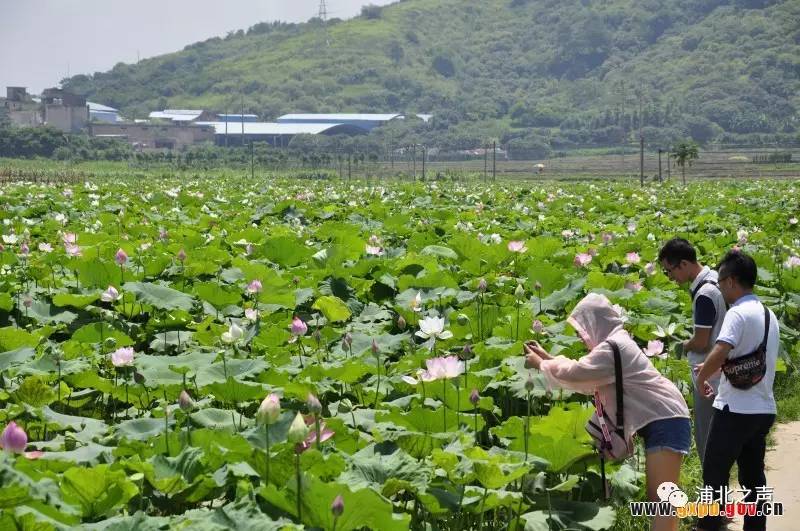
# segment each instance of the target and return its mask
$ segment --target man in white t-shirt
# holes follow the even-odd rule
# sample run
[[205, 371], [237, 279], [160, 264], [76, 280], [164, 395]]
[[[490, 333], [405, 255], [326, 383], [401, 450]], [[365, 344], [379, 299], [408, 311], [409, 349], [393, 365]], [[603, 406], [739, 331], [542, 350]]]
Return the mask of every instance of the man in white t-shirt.
[[[717, 284], [718, 273], [697, 260], [697, 252], [690, 242], [682, 238], [672, 238], [661, 248], [658, 258], [665, 275], [679, 285], [688, 284], [692, 302], [692, 312], [693, 334], [690, 339], [678, 345], [679, 351], [687, 355], [690, 365], [693, 369], [704, 362], [707, 354], [711, 351], [716, 341], [726, 313], [726, 304]], [[700, 387], [693, 385], [694, 438], [701, 464], [705, 454], [705, 448], [713, 412], [713, 398], [705, 398]], [[719, 375], [709, 381], [716, 391], [719, 384]]]
[[[738, 464], [740, 485], [751, 493], [743, 501], [758, 503], [760, 512], [763, 501], [756, 495], [766, 487], [764, 460], [767, 436], [776, 416], [776, 405], [773, 393], [773, 385], [779, 348], [779, 329], [777, 317], [761, 303], [753, 291], [757, 276], [757, 268], [753, 258], [735, 249], [725, 256], [719, 267], [719, 287], [725, 299], [730, 305], [713, 349], [699, 369], [696, 379], [697, 385], [709, 397], [715, 393], [708, 380], [727, 363], [757, 351], [762, 344], [766, 345], [765, 370], [759, 382], [746, 389], [735, 387], [723, 372], [713, 405], [715, 409], [707, 442], [703, 468], [704, 485], [713, 489], [717, 493], [728, 486], [730, 470], [734, 463]], [[757, 531], [766, 529], [766, 516], [744, 516], [744, 530]], [[698, 529], [706, 531], [717, 531], [722, 523], [720, 517], [707, 517], [699, 520]], [[750, 381], [757, 381], [762, 374], [757, 370]]]

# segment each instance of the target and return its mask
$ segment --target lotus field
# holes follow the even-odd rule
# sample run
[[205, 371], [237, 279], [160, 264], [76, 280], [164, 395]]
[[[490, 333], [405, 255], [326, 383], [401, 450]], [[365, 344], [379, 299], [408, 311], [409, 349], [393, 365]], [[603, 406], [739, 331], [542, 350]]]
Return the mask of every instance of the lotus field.
[[691, 398], [688, 362], [666, 354], [689, 333], [689, 293], [666, 279], [655, 259], [660, 245], [675, 234], [690, 238], [711, 266], [734, 244], [755, 256], [760, 269], [759, 293], [781, 318], [784, 349], [779, 379], [791, 371], [800, 303], [798, 193], [793, 184], [778, 182], [714, 183], [644, 189], [623, 184], [509, 183], [489, 187], [462, 183], [385, 184], [235, 179], [127, 181], [60, 185], [21, 183], [0, 188], [0, 446], [0, 529], [303, 529], [613, 529], [619, 505], [643, 497], [643, 452], [623, 464], [605, 465], [611, 498], [604, 500], [599, 461], [583, 428], [593, 409], [588, 397], [548, 388], [542, 374], [525, 368], [521, 342], [535, 338], [553, 353], [578, 358], [586, 348], [563, 318], [587, 291], [604, 293], [621, 308], [628, 329], [657, 366]]

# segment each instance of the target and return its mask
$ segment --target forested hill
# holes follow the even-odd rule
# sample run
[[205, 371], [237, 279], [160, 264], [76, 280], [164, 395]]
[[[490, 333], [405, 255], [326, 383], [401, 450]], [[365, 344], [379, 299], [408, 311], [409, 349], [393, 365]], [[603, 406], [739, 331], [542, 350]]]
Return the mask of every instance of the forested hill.
[[655, 142], [688, 134], [702, 142], [713, 138], [730, 142], [796, 139], [800, 126], [800, 0], [405, 0], [383, 8], [369, 6], [354, 20], [328, 22], [326, 31], [317, 18], [303, 24], [256, 24], [248, 30], [190, 45], [180, 52], [145, 60], [135, 65], [119, 64], [109, 72], [66, 79], [65, 87], [122, 110], [129, 117], [142, 117], [152, 110], [167, 108], [202, 108], [235, 112], [244, 100], [245, 110], [269, 119], [288, 112], [415, 112], [436, 114], [435, 134], [457, 145], [488, 137], [559, 146], [617, 143], [634, 135], [642, 122], [647, 140]]

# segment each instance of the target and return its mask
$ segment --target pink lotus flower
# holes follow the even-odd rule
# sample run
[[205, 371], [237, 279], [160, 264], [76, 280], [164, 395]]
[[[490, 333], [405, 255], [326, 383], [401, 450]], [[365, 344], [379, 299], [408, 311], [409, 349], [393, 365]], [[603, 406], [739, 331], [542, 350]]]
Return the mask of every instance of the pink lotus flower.
[[374, 235], [371, 235], [368, 241], [370, 245], [375, 246], [380, 246], [381, 241], [380, 240], [378, 236], [373, 234]]
[[292, 335], [297, 336], [304, 336], [307, 331], [307, 326], [298, 316], [294, 316], [291, 325], [291, 331]]
[[791, 256], [786, 260], [784, 264], [785, 268], [789, 269], [793, 269], [797, 267], [800, 267], [800, 257], [794, 255], [792, 256]]
[[578, 253], [574, 259], [574, 263], [576, 267], [584, 267], [589, 264], [592, 260], [592, 255], [585, 253]]
[[652, 262], [648, 262], [645, 267], [644, 270], [647, 275], [653, 275], [655, 274], [657, 270], [656, 265]]
[[636, 231], [637, 227], [638, 226], [634, 223], [632, 222], [628, 224], [627, 228], [628, 232], [632, 234], [633, 233]]
[[464, 364], [459, 360], [457, 356], [449, 356], [445, 357], [439, 357], [427, 359], [426, 364], [427, 370], [420, 375], [424, 381], [431, 381], [445, 379], [455, 378], [464, 373]]
[[561, 232], [562, 237], [567, 238], [567, 239], [570, 238], [575, 235], [574, 231], [567, 229], [566, 229]]
[[246, 291], [250, 294], [254, 294], [259, 293], [261, 292], [263, 287], [261, 281], [256, 279], [249, 283], [246, 289]]
[[597, 249], [593, 248], [589, 248], [587, 251], [587, 253], [593, 257], [597, 256], [598, 252]]
[[28, 244], [23, 242], [20, 247], [20, 254], [23, 256], [28, 256], [30, 252], [30, 248], [29, 248]]
[[111, 355], [112, 364], [116, 367], [127, 367], [133, 365], [134, 357], [134, 349], [131, 347], [122, 347], [113, 352]]
[[53, 251], [53, 247], [48, 243], [40, 243], [38, 246], [39, 251], [46, 253], [49, 253]]
[[162, 228], [162, 229], [159, 230], [159, 239], [162, 240], [167, 240], [168, 238], [168, 234], [167, 230]]
[[75, 257], [82, 256], [82, 252], [81, 248], [77, 245], [67, 243], [69, 244], [65, 244], [65, 251], [68, 257]]
[[374, 256], [382, 256], [384, 253], [383, 249], [379, 246], [374, 246], [367, 244], [366, 247], [365, 251], [367, 255]]
[[114, 286], [109, 285], [107, 289], [101, 294], [101, 300], [104, 302], [114, 302], [120, 299], [122, 296]]
[[[315, 417], [311, 415], [304, 418], [305, 423], [309, 428], [308, 434], [304, 441], [298, 444], [295, 449], [297, 453], [301, 453], [312, 447], [317, 442], [317, 433], [315, 425]], [[327, 441], [335, 435], [335, 432], [327, 428], [324, 421], [320, 421], [320, 433], [319, 442], [321, 443]]]
[[657, 357], [660, 359], [666, 359], [667, 355], [664, 351], [664, 345], [662, 341], [658, 340], [650, 340], [644, 352], [647, 357]]
[[517, 253], [524, 253], [527, 249], [524, 241], [509, 241], [507, 247], [509, 251]]
[[641, 259], [638, 253], [636, 252], [630, 252], [626, 254], [626, 262], [630, 264], [636, 264], [640, 263]]
[[24, 430], [13, 421], [10, 421], [0, 436], [0, 446], [5, 451], [11, 453], [23, 453], [27, 444], [28, 438]]
[[613, 240], [614, 236], [612, 233], [607, 232], [603, 232], [602, 235], [602, 241], [606, 244], [608, 244]]
[[642, 287], [641, 283], [637, 281], [636, 282], [628, 281], [626, 281], [624, 288], [636, 292], [641, 291]]
[[62, 239], [64, 244], [76, 244], [78, 239], [76, 234], [75, 233], [67, 232], [62, 235]]
[[118, 265], [122, 266], [123, 265], [127, 262], [128, 258], [128, 256], [122, 248], [119, 248], [115, 255], [115, 261]]
[[258, 312], [256, 309], [252, 308], [248, 308], [244, 310], [245, 317], [246, 319], [253, 322], [257, 321], [259, 319]]

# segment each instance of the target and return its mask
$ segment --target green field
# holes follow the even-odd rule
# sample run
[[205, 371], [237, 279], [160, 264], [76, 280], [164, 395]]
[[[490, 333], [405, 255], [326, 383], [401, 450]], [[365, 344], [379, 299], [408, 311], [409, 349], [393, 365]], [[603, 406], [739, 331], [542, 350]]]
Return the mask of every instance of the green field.
[[[598, 179], [588, 182], [498, 180], [484, 185], [480, 171], [426, 183], [384, 178], [304, 179], [309, 170], [260, 171], [250, 180], [247, 168], [173, 171], [169, 168], [133, 169], [123, 162], [64, 166], [36, 161], [3, 161], [0, 189], [0, 427], [14, 422], [28, 434], [22, 449], [0, 452], [0, 529], [157, 529], [300, 529], [646, 529], [649, 522], [626, 515], [627, 501], [643, 499], [643, 459], [608, 466], [613, 499], [601, 501], [599, 466], [583, 426], [592, 411], [588, 397], [547, 389], [542, 375], [523, 366], [522, 341], [536, 338], [554, 353], [576, 358], [586, 350], [563, 318], [586, 292], [602, 292], [625, 311], [628, 331], [643, 348], [658, 338], [668, 352], [690, 332], [689, 293], [669, 281], [653, 263], [663, 241], [680, 234], [695, 243], [704, 262], [713, 265], [736, 243], [753, 256], [759, 265], [758, 293], [781, 320], [782, 351], [776, 385], [782, 418], [796, 417], [800, 274], [800, 230], [797, 186], [790, 180], [694, 180], [685, 188], [676, 182], [646, 185]], [[677, 384], [692, 405], [687, 360], [653, 357], [654, 365]], [[689, 493], [700, 479], [696, 455], [684, 464], [683, 483]], [[453, 371], [437, 375], [429, 362], [442, 357]], [[272, 412], [263, 400], [274, 393], [281, 409]], [[587, 265], [575, 265], [581, 252], [594, 255]], [[511, 251], [511, 241], [525, 242], [524, 252]], [[440, 318], [443, 329], [429, 329]]]

